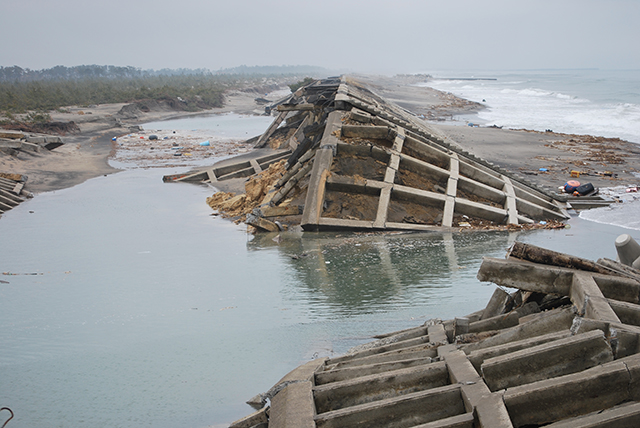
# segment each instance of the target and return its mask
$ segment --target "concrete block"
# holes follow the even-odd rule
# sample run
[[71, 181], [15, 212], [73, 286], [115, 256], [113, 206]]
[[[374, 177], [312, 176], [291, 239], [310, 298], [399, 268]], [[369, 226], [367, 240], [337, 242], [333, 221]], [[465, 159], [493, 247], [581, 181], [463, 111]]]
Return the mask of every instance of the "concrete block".
[[481, 397], [475, 409], [475, 412], [478, 423], [475, 427], [482, 428], [512, 428], [513, 426], [508, 412], [505, 406], [502, 393], [495, 393]]
[[583, 272], [576, 272], [573, 276], [572, 284], [570, 292], [570, 296], [571, 300], [578, 310], [579, 314], [591, 319], [593, 319], [610, 322], [620, 322], [619, 318], [611, 308], [594, 279], [589, 273]]
[[449, 377], [446, 365], [440, 362], [375, 374], [313, 387], [313, 393], [317, 412], [322, 413], [408, 394], [428, 389], [449, 385]]
[[625, 364], [618, 360], [580, 372], [507, 389], [504, 395], [504, 401], [511, 417], [513, 425], [517, 427], [528, 425], [540, 425], [612, 407], [630, 399], [628, 388], [630, 376]]
[[250, 225], [269, 232], [276, 232], [281, 231], [277, 224], [269, 220], [262, 217], [257, 216], [253, 214], [248, 214], [245, 222]]
[[381, 139], [393, 141], [396, 135], [395, 131], [385, 126], [371, 126], [349, 125], [343, 125], [341, 131], [341, 136], [348, 138]]
[[431, 343], [440, 344], [448, 344], [448, 339], [446, 334], [445, 327], [443, 323], [435, 324], [427, 327], [428, 336]]
[[314, 422], [314, 416], [315, 412], [312, 393], [312, 384], [309, 380], [305, 382], [298, 382], [290, 384], [271, 399], [271, 406], [269, 420], [269, 428], [289, 428], [293, 427], [300, 428], [316, 428]]
[[565, 330], [527, 339], [506, 343], [505, 344], [474, 351], [468, 354], [468, 359], [479, 373], [480, 372], [482, 363], [488, 359], [515, 352], [520, 350], [525, 349], [542, 344], [566, 338], [571, 336], [571, 331]]
[[303, 210], [303, 206], [297, 205], [289, 205], [285, 206], [280, 206], [270, 207], [268, 206], [260, 208], [263, 217], [275, 217], [280, 216], [299, 215]]
[[418, 392], [391, 399], [388, 399], [319, 414], [315, 416], [316, 428], [337, 428], [363, 426], [407, 427], [435, 421], [465, 413], [459, 385], [446, 386]]
[[640, 303], [640, 282], [634, 279], [621, 277], [610, 275], [602, 275], [596, 274], [592, 276], [605, 297], [608, 298], [637, 304]]
[[421, 337], [412, 338], [391, 343], [386, 345], [374, 347], [357, 352], [334, 358], [331, 359], [331, 364], [351, 360], [382, 353], [398, 349], [411, 347], [430, 343], [429, 336], [419, 336]]
[[509, 294], [502, 289], [497, 286], [493, 294], [483, 312], [480, 318], [481, 320], [493, 317], [504, 313], [506, 306], [509, 301], [511, 297]]
[[633, 262], [640, 256], [640, 246], [630, 235], [626, 234], [622, 234], [616, 238], [615, 243], [616, 250], [621, 263], [628, 266], [632, 266]]
[[439, 348], [440, 354], [444, 359], [447, 365], [450, 375], [452, 383], [457, 383], [461, 385], [462, 395], [467, 412], [474, 412], [481, 427], [504, 428], [511, 428], [510, 418], [501, 396], [497, 394], [492, 394], [483, 380], [462, 351], [458, 350], [452, 345], [448, 345], [443, 347]]
[[460, 335], [469, 333], [469, 324], [470, 324], [468, 319], [463, 317], [458, 317], [454, 319], [454, 336], [458, 336]]
[[435, 346], [431, 344], [425, 344], [412, 347], [389, 351], [384, 353], [358, 358], [348, 360], [344, 360], [335, 363], [331, 360], [327, 362], [327, 366], [332, 368], [343, 368], [354, 367], [379, 363], [420, 358], [436, 358], [438, 354]]
[[510, 342], [526, 339], [551, 333], [570, 329], [574, 316], [572, 309], [560, 308], [537, 314], [538, 317], [517, 326], [506, 329], [502, 332], [476, 343], [465, 344], [461, 348], [466, 354], [476, 350], [504, 344]]
[[560, 295], [565, 296], [569, 295], [574, 271], [570, 269], [541, 265], [513, 260], [509, 260], [484, 257], [482, 263], [477, 275], [478, 280], [488, 282], [492, 282], [499, 285], [521, 289], [521, 290]]
[[470, 333], [475, 333], [494, 330], [499, 330], [511, 327], [518, 325], [519, 321], [519, 317], [518, 313], [514, 311], [508, 314], [503, 314], [488, 318], [469, 324], [468, 331]]
[[626, 403], [612, 408], [582, 416], [571, 418], [548, 425], [544, 428], [636, 428], [640, 426], [640, 403], [635, 402], [633, 403]]
[[614, 311], [622, 323], [631, 325], [640, 326], [640, 305], [620, 301], [611, 299], [607, 299], [607, 301], [612, 310]]
[[630, 381], [628, 387], [629, 394], [631, 399], [635, 401], [640, 401], [640, 354], [635, 354], [616, 360], [624, 364], [629, 373]]
[[530, 302], [528, 302], [521, 306], [515, 309], [515, 313], [516, 311], [521, 319], [526, 316], [540, 312], [540, 309], [538, 303], [534, 301]]
[[474, 417], [472, 413], [463, 413], [465, 414], [458, 415], [428, 423], [419, 425], [412, 427], [413, 428], [474, 428]]
[[481, 367], [484, 379], [491, 391], [495, 391], [534, 382], [545, 379], [578, 372], [613, 360], [613, 353], [602, 331], [596, 330], [590, 332], [542, 344], [485, 360]]
[[229, 428], [251, 428], [262, 423], [268, 423], [267, 413], [269, 409], [267, 406], [243, 418], [236, 421], [229, 425]]
[[369, 375], [382, 373], [394, 370], [402, 369], [422, 365], [429, 364], [434, 360], [430, 357], [417, 358], [384, 362], [367, 365], [363, 365], [340, 369], [338, 368], [319, 372], [315, 374], [315, 385], [321, 385], [329, 383], [347, 380]]

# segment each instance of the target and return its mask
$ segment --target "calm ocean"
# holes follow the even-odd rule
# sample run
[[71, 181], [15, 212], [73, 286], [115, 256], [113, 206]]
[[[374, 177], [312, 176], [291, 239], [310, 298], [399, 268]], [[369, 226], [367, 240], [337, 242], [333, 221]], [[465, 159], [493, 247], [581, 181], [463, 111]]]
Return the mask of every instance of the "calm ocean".
[[[0, 403], [16, 412], [9, 428], [107, 428], [190, 428], [221, 427], [253, 411], [243, 402], [273, 386], [285, 373], [317, 356], [338, 355], [376, 334], [419, 325], [433, 317], [447, 319], [483, 308], [495, 287], [475, 279], [483, 256], [502, 257], [515, 239], [591, 259], [616, 257], [614, 239], [626, 232], [640, 240], [639, 231], [573, 217], [567, 229], [510, 233], [438, 234], [283, 233], [277, 241], [274, 234], [248, 236], [244, 227], [212, 215], [204, 199], [215, 191], [211, 187], [180, 183], [162, 183], [161, 176], [184, 170], [129, 168], [116, 174], [95, 178], [72, 188], [41, 194], [8, 212], [0, 220]], [[217, 117], [212, 121], [226, 136], [244, 127], [265, 126], [245, 117]]]

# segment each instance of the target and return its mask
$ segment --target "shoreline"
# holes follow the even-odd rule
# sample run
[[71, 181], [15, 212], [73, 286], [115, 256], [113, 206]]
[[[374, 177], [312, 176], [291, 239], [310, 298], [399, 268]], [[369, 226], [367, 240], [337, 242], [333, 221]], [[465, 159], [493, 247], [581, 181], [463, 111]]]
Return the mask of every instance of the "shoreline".
[[[590, 182], [598, 188], [640, 184], [640, 146], [623, 140], [548, 132], [462, 126], [448, 122], [447, 117], [474, 114], [485, 106], [431, 88], [415, 86], [420, 76], [358, 76], [374, 94], [382, 96], [424, 119], [435, 135], [494, 164], [523, 175], [531, 181], [555, 191], [571, 178], [571, 171], [581, 172], [577, 179], [582, 183]], [[30, 154], [22, 153], [17, 157], [0, 154], [0, 167], [2, 171], [28, 175], [27, 188], [35, 194], [74, 186], [92, 178], [120, 171], [108, 163], [117, 148], [111, 138], [130, 134], [143, 123], [197, 116], [230, 113], [257, 115], [265, 110], [254, 100], [263, 93], [236, 90], [225, 95], [225, 107], [195, 112], [183, 112], [165, 108], [147, 112], [137, 111], [127, 117], [117, 115], [125, 104], [112, 104], [86, 107], [69, 107], [65, 113], [51, 112], [52, 121], [75, 121], [80, 129], [80, 134], [63, 136], [64, 145], [52, 151]], [[240, 154], [251, 149], [238, 144], [243, 150], [231, 155]], [[608, 177], [597, 172], [612, 173]]]

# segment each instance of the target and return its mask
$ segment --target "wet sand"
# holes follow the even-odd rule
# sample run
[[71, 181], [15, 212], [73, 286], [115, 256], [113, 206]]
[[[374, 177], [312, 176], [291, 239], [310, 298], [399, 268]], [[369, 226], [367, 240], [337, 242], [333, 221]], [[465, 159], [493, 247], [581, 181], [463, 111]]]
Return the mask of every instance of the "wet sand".
[[129, 117], [119, 117], [118, 113], [125, 104], [111, 104], [86, 107], [70, 106], [65, 113], [51, 112], [52, 121], [74, 121], [80, 129], [79, 134], [61, 136], [65, 144], [51, 151], [43, 150], [38, 153], [20, 152], [15, 156], [0, 151], [0, 172], [6, 172], [26, 175], [28, 179], [25, 188], [34, 194], [58, 190], [74, 186], [92, 178], [120, 171], [109, 165], [108, 160], [114, 156], [116, 147], [112, 138], [131, 134], [137, 125], [148, 122], [204, 114], [219, 114], [233, 112], [241, 114], [258, 114], [264, 111], [255, 101], [256, 96], [263, 95], [249, 92], [234, 91], [226, 95], [225, 107], [196, 112], [184, 112], [167, 109], [145, 113], [141, 112]]

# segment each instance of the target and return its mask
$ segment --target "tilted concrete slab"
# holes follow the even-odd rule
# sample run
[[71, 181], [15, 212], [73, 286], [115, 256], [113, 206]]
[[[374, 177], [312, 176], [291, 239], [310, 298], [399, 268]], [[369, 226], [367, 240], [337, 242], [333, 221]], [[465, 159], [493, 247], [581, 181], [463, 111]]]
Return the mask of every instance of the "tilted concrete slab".
[[[298, 225], [306, 231], [342, 229], [361, 230], [447, 230], [458, 227], [470, 228], [503, 227], [566, 220], [568, 215], [554, 193], [538, 187], [518, 175], [495, 166], [434, 136], [427, 123], [395, 104], [377, 95], [364, 84], [353, 78], [344, 76], [316, 81], [298, 90], [287, 99], [286, 104], [276, 105], [277, 116], [269, 128], [259, 137], [255, 147], [288, 150], [285, 179], [277, 182], [274, 190], [279, 196], [264, 199], [262, 205], [278, 206], [295, 189], [305, 194], [304, 211]], [[238, 177], [249, 177], [269, 165], [257, 160], [239, 163], [233, 168], [212, 168], [178, 176], [166, 176], [165, 181], [218, 181]], [[355, 214], [344, 202], [363, 195], [373, 196], [371, 204], [361, 205]], [[308, 167], [301, 176], [292, 177], [289, 171], [300, 171], [299, 160], [310, 154]], [[352, 178], [355, 182], [366, 181], [366, 185], [347, 188], [341, 177]]]

